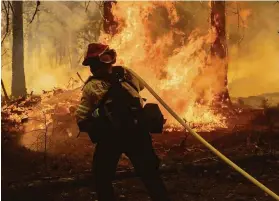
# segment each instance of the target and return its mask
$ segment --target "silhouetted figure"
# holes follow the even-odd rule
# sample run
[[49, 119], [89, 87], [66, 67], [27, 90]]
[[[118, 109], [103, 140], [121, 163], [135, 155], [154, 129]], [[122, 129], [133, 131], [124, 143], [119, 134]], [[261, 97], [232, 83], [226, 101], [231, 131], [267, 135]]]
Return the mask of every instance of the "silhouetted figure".
[[76, 116], [80, 131], [88, 133], [93, 143], [97, 143], [93, 160], [93, 171], [97, 194], [99, 201], [115, 201], [112, 183], [115, 175], [117, 164], [122, 153], [129, 157], [134, 167], [136, 172], [141, 178], [149, 192], [150, 196], [153, 201], [168, 201], [169, 199], [164, 185], [159, 175], [158, 167], [160, 162], [153, 149], [151, 137], [148, 130], [143, 122], [143, 101], [139, 93], [144, 88], [135, 77], [126, 69], [120, 66], [113, 66], [116, 60], [116, 52], [106, 45], [93, 43], [89, 44], [87, 54], [82, 65], [89, 66], [93, 76], [89, 77], [84, 86], [81, 101], [76, 112]]

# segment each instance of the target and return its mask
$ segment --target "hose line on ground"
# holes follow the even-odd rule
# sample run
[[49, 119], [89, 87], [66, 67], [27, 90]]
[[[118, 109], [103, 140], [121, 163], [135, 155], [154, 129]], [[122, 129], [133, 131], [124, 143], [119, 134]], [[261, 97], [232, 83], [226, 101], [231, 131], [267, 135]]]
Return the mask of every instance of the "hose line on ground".
[[209, 149], [222, 160], [226, 163], [245, 177], [254, 184], [265, 192], [276, 200], [279, 201], [279, 196], [268, 188], [253, 177], [248, 173], [241, 168], [228, 158], [220, 152], [214, 147], [210, 144], [197, 133], [186, 124], [183, 119], [180, 118], [165, 102], [145, 81], [137, 74], [132, 70], [130, 68], [129, 70], [146, 88], [159, 102], [180, 124], [184, 127], [198, 140], [205, 146]]

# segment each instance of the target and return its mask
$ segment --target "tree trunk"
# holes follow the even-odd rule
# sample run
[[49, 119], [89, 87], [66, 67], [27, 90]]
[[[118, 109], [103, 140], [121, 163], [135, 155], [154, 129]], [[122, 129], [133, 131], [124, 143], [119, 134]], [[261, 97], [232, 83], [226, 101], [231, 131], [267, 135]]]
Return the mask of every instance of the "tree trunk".
[[78, 47], [77, 47], [78, 45], [77, 34], [75, 30], [70, 33], [70, 45], [71, 55], [70, 53], [71, 68], [77, 68], [78, 64], [78, 56], [79, 58], [78, 51]]
[[12, 96], [17, 97], [21, 96], [25, 96], [27, 92], [26, 91], [25, 75], [24, 70], [24, 50], [23, 29], [23, 2], [21, 1], [12, 1], [13, 11], [14, 11], [13, 18], [13, 37], [12, 58], [12, 87], [11, 92], [12, 90]]
[[224, 72], [223, 73], [221, 77], [222, 81], [221, 83], [223, 86], [223, 90], [219, 95], [218, 93], [218, 98], [221, 102], [225, 102], [230, 103], [230, 98], [228, 90], [227, 76], [228, 68], [227, 56], [228, 52], [227, 50], [226, 33], [226, 24], [225, 5], [225, 1], [211, 1], [211, 24], [212, 28], [216, 31], [216, 38], [211, 47], [211, 56], [217, 58], [221, 60], [220, 65], [217, 66], [220, 68], [220, 72]]
[[117, 33], [117, 27], [118, 25], [116, 21], [114, 21], [114, 18], [111, 10], [113, 2], [114, 3], [116, 4], [116, 1], [104, 1], [104, 21], [103, 26], [105, 33], [109, 34], [114, 35]]
[[36, 31], [36, 36], [35, 41], [36, 39], [36, 44], [35, 49], [36, 47], [36, 51], [35, 56], [36, 54], [35, 62], [36, 60], [35, 65], [37, 66], [35, 66], [38, 70], [41, 66], [41, 59], [40, 61], [41, 55], [41, 42], [40, 33], [42, 33], [38, 30], [40, 30], [40, 12], [37, 12], [36, 16], [37, 18], [36, 24], [36, 28], [37, 32]]
[[34, 54], [35, 50], [35, 44], [36, 44], [34, 40], [34, 34], [33, 29], [34, 31], [33, 24], [30, 24], [28, 28], [27, 41], [27, 48], [25, 45], [25, 49], [27, 49], [27, 57], [25, 61], [27, 60], [28, 61], [24, 63], [28, 65], [28, 69], [30, 69], [33, 73], [35, 69], [35, 58], [38, 58], [37, 55]]

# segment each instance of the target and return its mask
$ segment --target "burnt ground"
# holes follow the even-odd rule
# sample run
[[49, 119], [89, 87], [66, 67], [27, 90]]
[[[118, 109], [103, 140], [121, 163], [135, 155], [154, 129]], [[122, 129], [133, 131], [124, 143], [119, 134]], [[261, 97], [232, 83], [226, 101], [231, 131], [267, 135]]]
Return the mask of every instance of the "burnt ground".
[[[52, 146], [55, 152], [46, 154], [27, 150], [17, 144], [19, 134], [10, 134], [8, 139], [2, 140], [2, 200], [12, 201], [29, 200], [72, 200], [79, 201], [96, 200], [90, 169], [94, 147], [86, 136], [68, 138], [57, 146]], [[247, 200], [264, 201], [273, 199], [218, 159], [209, 151], [189, 135], [185, 141], [185, 133], [172, 132], [160, 135], [153, 135], [154, 145], [158, 154], [162, 159], [161, 170], [163, 178], [166, 184], [171, 198], [176, 201], [183, 200], [209, 200], [224, 201]], [[279, 194], [279, 136], [278, 131], [254, 131], [242, 129], [241, 131], [218, 131], [200, 134], [223, 153], [275, 192]], [[119, 200], [149, 200], [147, 193], [139, 178], [134, 177], [128, 158], [122, 157], [119, 165], [114, 183], [116, 193]]]
[[[79, 201], [96, 200], [96, 194], [92, 185], [91, 164], [94, 148], [87, 135], [82, 135], [78, 138], [73, 135], [69, 136], [65, 129], [72, 125], [71, 121], [61, 124], [66, 128], [58, 130], [55, 135], [48, 138], [48, 146], [46, 150], [32, 151], [21, 146], [20, 141], [23, 137], [21, 124], [10, 124], [9, 113], [2, 112], [1, 122], [2, 128], [1, 138], [2, 164], [1, 180], [2, 200], [6, 201], [69, 200]], [[157, 153], [162, 160], [160, 170], [169, 192], [171, 198], [176, 201], [187, 200], [242, 201], [246, 200], [261, 201], [273, 200], [272, 198], [221, 161], [206, 148], [191, 136], [186, 133], [178, 132], [172, 132], [153, 136], [153, 143]], [[244, 169], [275, 192], [279, 194], [279, 130], [270, 126], [272, 117], [267, 120], [263, 127], [263, 111], [253, 111], [248, 109], [231, 120], [235, 126], [222, 130], [200, 133], [205, 139]], [[149, 200], [147, 193], [139, 178], [135, 177], [129, 160], [123, 155], [119, 163], [114, 183], [115, 191], [119, 200], [125, 200], [129, 201], [136, 200], [142, 201]], [[260, 118], [252, 118], [256, 116]]]

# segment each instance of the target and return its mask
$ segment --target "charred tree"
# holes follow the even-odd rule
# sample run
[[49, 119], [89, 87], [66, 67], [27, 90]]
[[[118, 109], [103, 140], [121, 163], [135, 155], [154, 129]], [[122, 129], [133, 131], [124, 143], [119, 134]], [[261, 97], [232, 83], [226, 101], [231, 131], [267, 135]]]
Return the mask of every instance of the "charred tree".
[[225, 5], [225, 1], [211, 1], [211, 26], [213, 30], [215, 30], [216, 34], [216, 38], [211, 47], [211, 54], [212, 58], [216, 58], [221, 62], [218, 62], [218, 68], [221, 68], [219, 72], [221, 72], [221, 76], [220, 77], [223, 90], [222, 91], [218, 96], [219, 101], [226, 103], [230, 103], [230, 98], [228, 90], [227, 74], [228, 70], [228, 57], [227, 59], [228, 53], [226, 37], [226, 22]]
[[13, 18], [12, 22], [13, 34], [12, 56], [12, 86], [11, 88], [12, 96], [17, 97], [21, 96], [25, 96], [27, 92], [26, 91], [25, 75], [24, 68], [24, 50], [23, 29], [23, 2], [21, 1], [12, 1], [13, 13]]
[[117, 1], [104, 1], [104, 19], [103, 28], [105, 32], [105, 33], [109, 34], [114, 35], [117, 33], [117, 28], [118, 24], [117, 23], [114, 19], [114, 17], [112, 11], [112, 5], [117, 3], [115, 2]]

